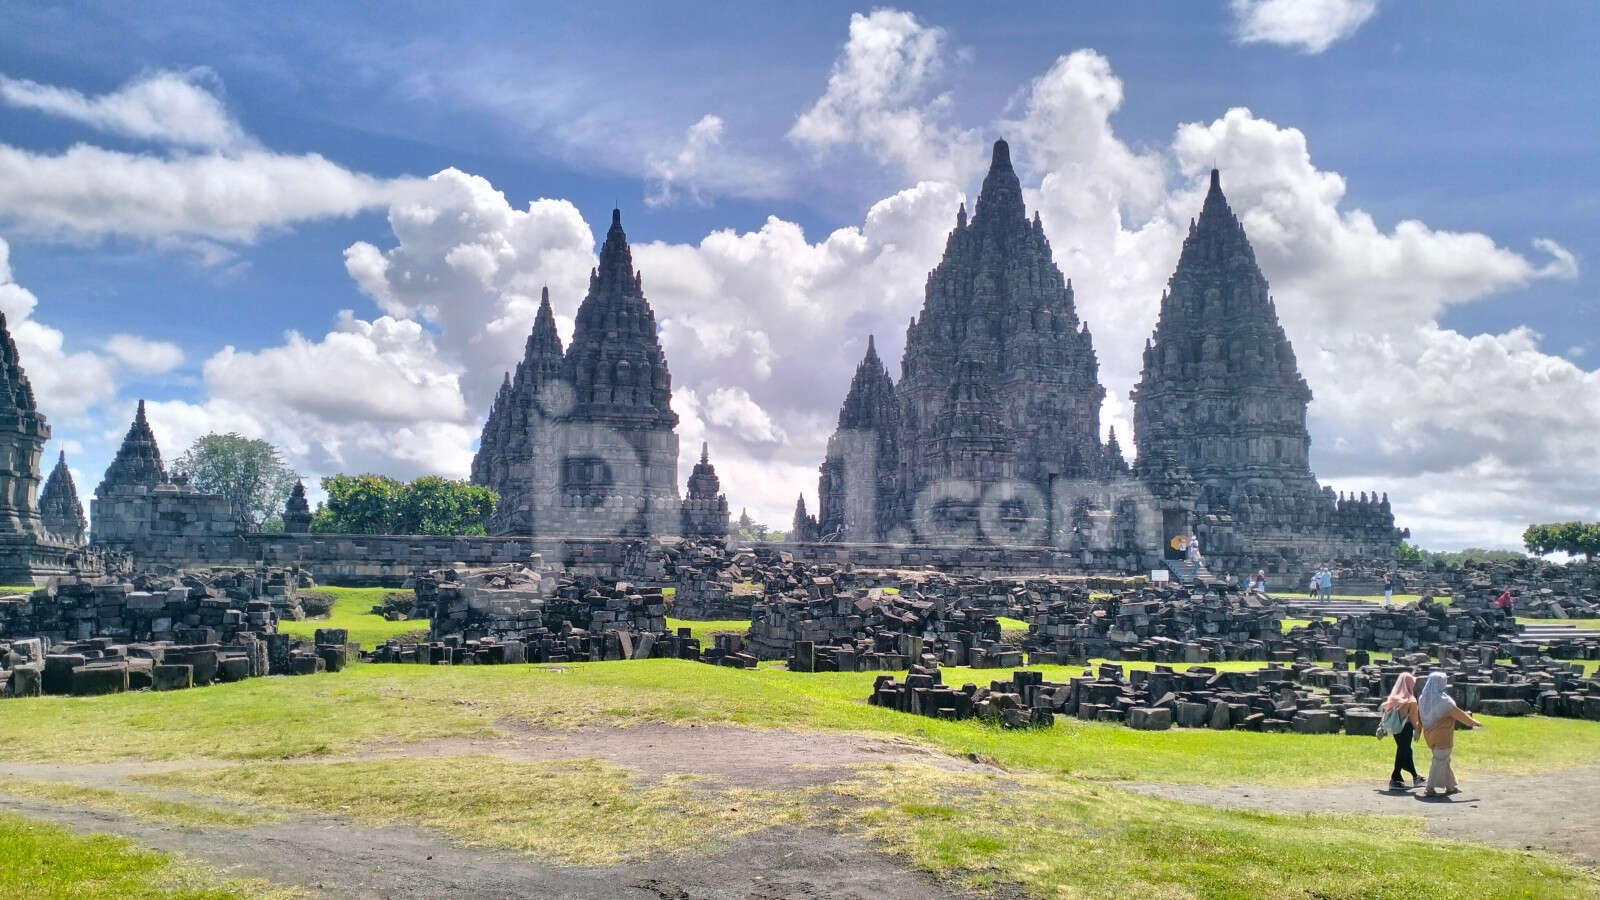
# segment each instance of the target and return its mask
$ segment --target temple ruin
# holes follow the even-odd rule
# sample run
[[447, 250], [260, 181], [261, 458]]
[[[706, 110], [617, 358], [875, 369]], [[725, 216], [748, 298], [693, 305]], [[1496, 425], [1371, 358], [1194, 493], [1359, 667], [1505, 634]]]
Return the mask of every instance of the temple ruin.
[[1038, 214], [1028, 218], [1006, 142], [998, 140], [970, 222], [963, 204], [941, 261], [929, 275], [922, 315], [911, 320], [898, 384], [881, 362], [872, 339], [851, 383], [820, 470], [816, 518], [798, 504], [793, 528], [804, 540], [1062, 548], [1090, 567], [1133, 570], [1182, 559], [1190, 538], [1198, 538], [1208, 558], [1231, 569], [1288, 568], [1336, 558], [1391, 558], [1400, 540], [1386, 495], [1345, 499], [1320, 486], [1310, 469], [1306, 409], [1311, 398], [1243, 229], [1227, 205], [1216, 170], [1198, 221], [1193, 222], [1144, 356], [1144, 376], [1134, 392], [1136, 462], [1129, 467], [1113, 430], [1101, 444], [1099, 414], [1104, 395], [1089, 327], [1076, 316], [1072, 286], [1056, 266]]

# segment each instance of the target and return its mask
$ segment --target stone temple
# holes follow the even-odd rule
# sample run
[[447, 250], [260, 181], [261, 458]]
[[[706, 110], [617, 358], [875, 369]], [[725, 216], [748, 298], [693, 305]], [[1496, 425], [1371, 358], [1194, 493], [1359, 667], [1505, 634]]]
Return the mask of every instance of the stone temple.
[[77, 550], [82, 544], [82, 511], [63, 456], [58, 463], [45, 496], [40, 498], [42, 450], [52, 431], [44, 415], [39, 412], [34, 395], [4, 317], [0, 313], [0, 583], [18, 585], [69, 572], [74, 564]]
[[728, 530], [727, 505], [706, 452], [691, 478], [689, 500], [680, 500], [677, 485], [678, 417], [671, 407], [671, 377], [657, 334], [655, 316], [643, 292], [642, 276], [635, 270], [619, 211], [614, 210], [597, 268], [591, 272], [589, 291], [578, 308], [571, 346], [563, 350], [546, 289], [521, 362], [505, 380], [490, 410], [472, 466], [472, 480], [494, 489], [501, 499], [488, 531], [494, 535], [624, 537], [679, 534], [725, 536]]
[[1208, 558], [1229, 568], [1291, 568], [1341, 558], [1392, 557], [1400, 538], [1386, 497], [1337, 498], [1310, 473], [1306, 412], [1310, 397], [1242, 227], [1227, 205], [1217, 172], [1164, 298], [1157, 327], [1145, 351], [1143, 378], [1134, 393], [1136, 463], [1128, 466], [1114, 431], [1101, 443], [1099, 413], [1104, 396], [1089, 327], [1078, 319], [1071, 284], [1056, 267], [1037, 212], [1029, 219], [1005, 141], [998, 141], [970, 221], [961, 207], [941, 261], [928, 276], [922, 313], [909, 324], [899, 383], [892, 379], [871, 338], [850, 386], [820, 470], [818, 516], [810, 517], [800, 501], [793, 528], [801, 539], [955, 545], [1047, 546], [1070, 550], [1085, 565], [1124, 569], [1152, 568], [1181, 555], [1173, 539], [1195, 535]]

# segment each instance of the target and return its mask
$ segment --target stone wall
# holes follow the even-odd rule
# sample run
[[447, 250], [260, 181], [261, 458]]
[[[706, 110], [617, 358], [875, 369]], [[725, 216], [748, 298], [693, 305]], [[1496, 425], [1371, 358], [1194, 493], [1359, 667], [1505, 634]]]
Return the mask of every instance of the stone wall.
[[535, 552], [573, 572], [607, 577], [658, 580], [664, 577], [658, 544], [635, 540], [568, 540], [519, 537], [236, 533], [229, 535], [146, 535], [125, 545], [139, 566], [185, 567], [213, 566], [296, 565], [310, 572], [319, 583], [346, 586], [400, 586], [415, 570], [439, 568], [459, 564], [475, 568], [526, 562]]

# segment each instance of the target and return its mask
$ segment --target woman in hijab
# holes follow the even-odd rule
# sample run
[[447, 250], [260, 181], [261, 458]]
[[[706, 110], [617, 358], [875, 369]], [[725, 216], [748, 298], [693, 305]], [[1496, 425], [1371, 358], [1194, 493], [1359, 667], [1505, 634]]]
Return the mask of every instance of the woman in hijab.
[[1413, 780], [1412, 787], [1422, 786], [1423, 780], [1415, 767], [1412, 745], [1415, 729], [1412, 721], [1417, 717], [1416, 678], [1411, 672], [1402, 672], [1381, 708], [1384, 713], [1397, 711], [1404, 724], [1401, 730], [1393, 735], [1396, 745], [1394, 765], [1389, 786], [1394, 790], [1405, 790], [1407, 786], [1403, 780], [1403, 772], [1409, 772]]
[[1423, 733], [1432, 755], [1429, 775], [1426, 784], [1426, 796], [1432, 797], [1460, 792], [1450, 763], [1454, 742], [1454, 733], [1457, 723], [1479, 728], [1483, 724], [1460, 709], [1446, 691], [1446, 674], [1436, 671], [1429, 674], [1417, 701], [1416, 724]]

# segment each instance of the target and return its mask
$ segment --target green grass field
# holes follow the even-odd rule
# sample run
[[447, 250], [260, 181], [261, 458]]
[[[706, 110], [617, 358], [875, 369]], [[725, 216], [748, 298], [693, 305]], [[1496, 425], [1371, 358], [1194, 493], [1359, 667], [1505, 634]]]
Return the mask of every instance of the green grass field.
[[699, 640], [702, 648], [714, 646], [713, 635], [719, 632], [736, 632], [742, 634], [748, 632], [751, 622], [747, 620], [687, 620], [668, 617], [666, 621], [668, 628], [675, 632], [682, 627], [690, 627], [691, 635]]
[[1567, 625], [1586, 630], [1600, 630], [1600, 619], [1544, 619], [1529, 617], [1516, 617], [1516, 621], [1520, 624], [1531, 625]]
[[331, 594], [335, 597], [334, 607], [326, 618], [279, 622], [279, 631], [298, 637], [310, 639], [317, 628], [344, 628], [349, 630], [349, 640], [369, 649], [382, 644], [389, 639], [406, 635], [427, 634], [429, 626], [426, 621], [404, 621], [392, 622], [370, 612], [373, 606], [380, 602], [384, 596], [396, 590], [388, 588], [362, 588], [318, 587], [313, 591]]
[[201, 867], [179, 861], [169, 854], [144, 850], [124, 838], [107, 835], [83, 835], [31, 819], [0, 812], [0, 896], [44, 900], [228, 900], [236, 898], [288, 898], [302, 895], [257, 881], [226, 880]]
[[[1212, 784], [1242, 783], [1307, 784], [1358, 781], [1387, 766], [1383, 746], [1368, 738], [1198, 730], [1142, 732], [1119, 726], [1058, 718], [1055, 728], [1033, 732], [1004, 732], [976, 721], [944, 722], [868, 706], [864, 699], [877, 673], [793, 673], [780, 669], [734, 670], [660, 658], [628, 662], [492, 667], [358, 666], [334, 676], [262, 679], [168, 693], [141, 693], [88, 698], [48, 697], [7, 705], [7, 726], [0, 734], [0, 759], [84, 761], [194, 758], [272, 759], [346, 753], [377, 744], [400, 745], [437, 737], [497, 734], [507, 722], [552, 729], [654, 722], [841, 731], [911, 738], [956, 755], [978, 754], [1019, 770], [1102, 779], [1163, 780]], [[1592, 722], [1536, 717], [1490, 720], [1492, 726], [1459, 739], [1458, 772], [1543, 772], [1600, 761], [1600, 735]], [[945, 681], [983, 683], [1009, 675], [1004, 671], [949, 668]], [[1034, 667], [1056, 681], [1082, 671], [1074, 667]]]

